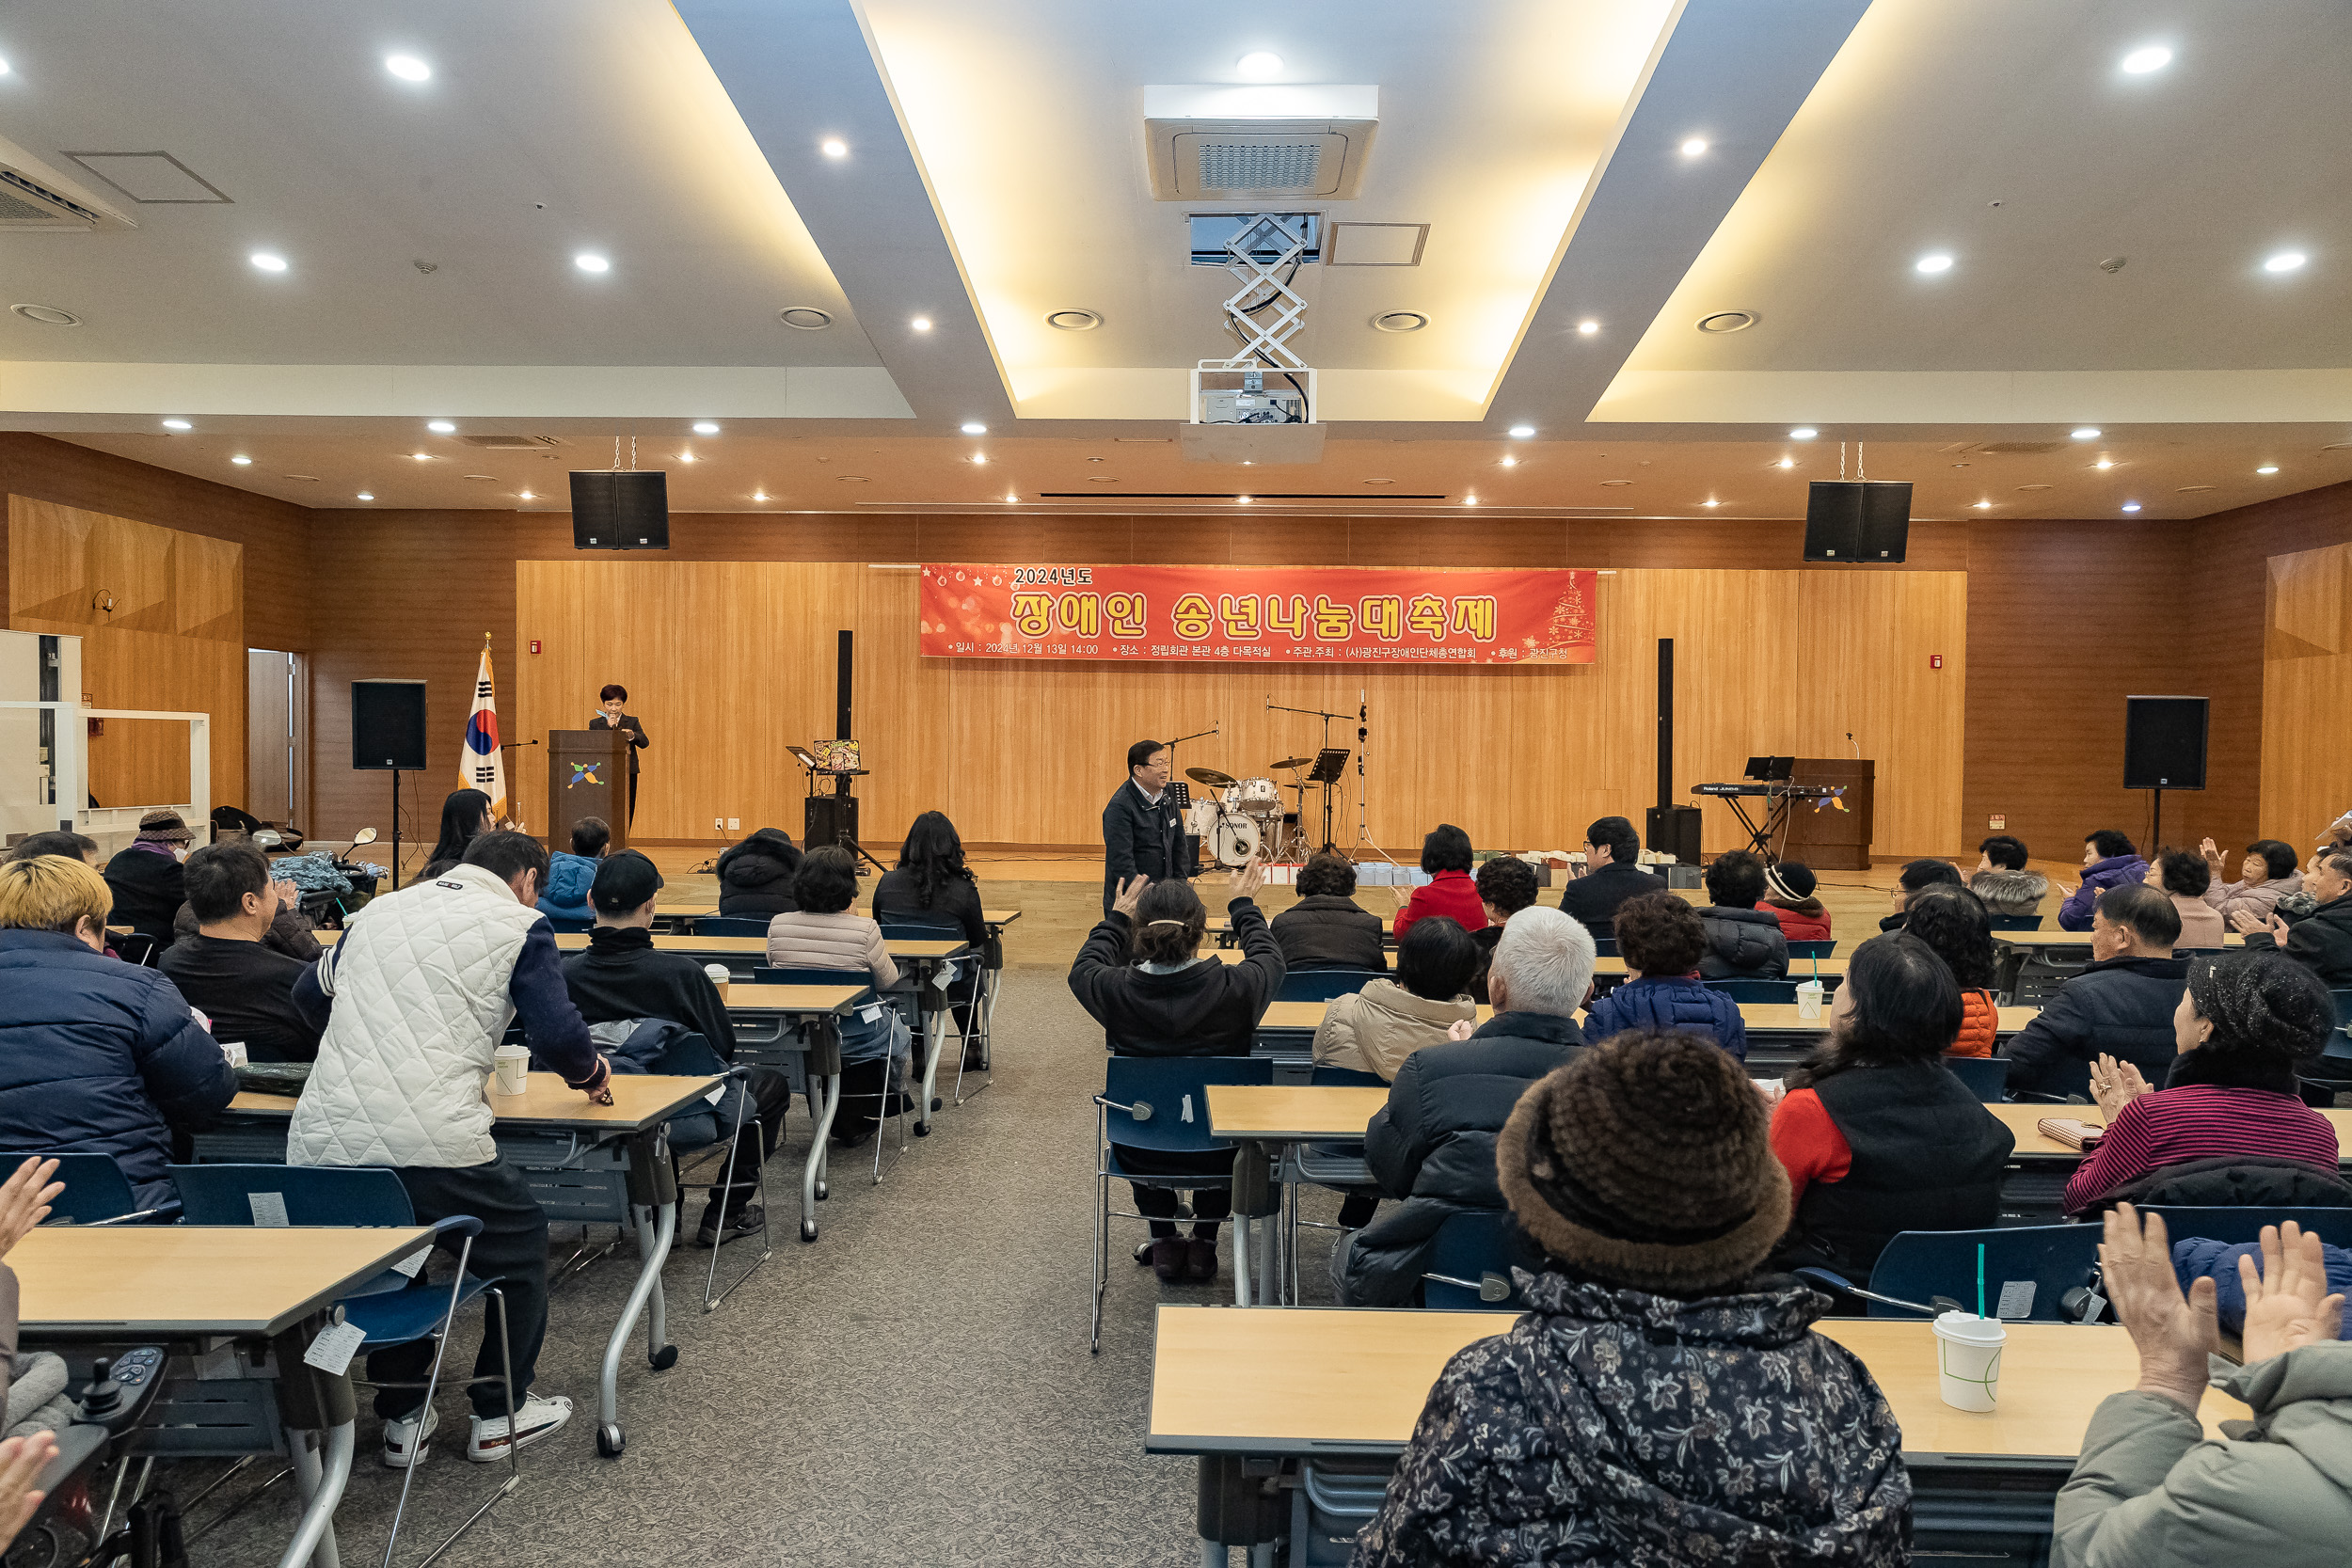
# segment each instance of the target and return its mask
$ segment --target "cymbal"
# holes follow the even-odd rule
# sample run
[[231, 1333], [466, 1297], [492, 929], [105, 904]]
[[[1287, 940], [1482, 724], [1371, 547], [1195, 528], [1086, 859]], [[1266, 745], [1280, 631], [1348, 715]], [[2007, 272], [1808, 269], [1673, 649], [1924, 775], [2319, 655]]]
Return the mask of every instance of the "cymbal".
[[1311, 754], [1280, 760], [1270, 764], [1270, 770], [1295, 769], [1311, 767], [1316, 758]]
[[1203, 785], [1216, 788], [1232, 787], [1238, 781], [1220, 771], [1206, 768], [1195, 767], [1185, 769], [1186, 776], [1193, 781]]

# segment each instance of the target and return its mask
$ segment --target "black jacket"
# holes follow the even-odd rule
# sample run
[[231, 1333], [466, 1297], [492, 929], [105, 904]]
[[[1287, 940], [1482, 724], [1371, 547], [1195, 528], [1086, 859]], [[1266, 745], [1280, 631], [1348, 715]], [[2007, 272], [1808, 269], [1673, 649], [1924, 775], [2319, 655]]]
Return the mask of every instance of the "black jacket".
[[792, 879], [803, 860], [803, 851], [782, 833], [763, 831], [723, 853], [714, 867], [720, 892], [719, 913], [723, 917], [755, 917], [796, 911], [797, 905], [792, 890]]
[[2172, 1020], [2185, 981], [2187, 959], [2125, 957], [2091, 964], [2065, 982], [2042, 1007], [2038, 1017], [2008, 1043], [2006, 1085], [2010, 1094], [2033, 1093], [2088, 1097], [2090, 1061], [2103, 1053], [2136, 1064], [2151, 1084], [2162, 1084], [2177, 1053]]
[[590, 948], [568, 957], [562, 965], [565, 989], [583, 1022], [590, 1024], [630, 1019], [664, 1019], [700, 1032], [722, 1059], [733, 1061], [735, 1033], [723, 999], [701, 963], [685, 954], [656, 950], [650, 930], [635, 927], [597, 927], [590, 934]]
[[1758, 910], [1708, 906], [1697, 909], [1707, 940], [1698, 969], [1702, 979], [1781, 979], [1788, 974], [1788, 942], [1776, 917]]
[[1345, 1306], [1405, 1306], [1416, 1300], [1425, 1259], [1445, 1218], [1457, 1211], [1506, 1209], [1495, 1171], [1494, 1143], [1518, 1100], [1533, 1083], [1571, 1061], [1585, 1044], [1580, 1027], [1572, 1018], [1516, 1011], [1498, 1014], [1467, 1040], [1425, 1046], [1407, 1055], [1391, 1085], [1388, 1104], [1373, 1117], [1365, 1132], [1366, 1163], [1384, 1196], [1406, 1200], [1387, 1211], [1353, 1238], [1340, 1287]]
[[1385, 928], [1380, 918], [1344, 895], [1317, 895], [1302, 898], [1272, 918], [1271, 930], [1290, 971], [1352, 969], [1385, 972], [1387, 965], [1383, 938]]
[[184, 898], [184, 865], [174, 856], [134, 846], [118, 852], [105, 866], [103, 874], [114, 896], [114, 906], [107, 924], [127, 927], [153, 938], [160, 947], [173, 942], [173, 919]]
[[[307, 965], [315, 962], [324, 952], [311, 921], [295, 908], [282, 908], [275, 913], [270, 928], [260, 941], [268, 949]], [[173, 924], [174, 942], [184, 942], [200, 934], [200, 927], [190, 905], [183, 902], [175, 915]]]
[[1107, 916], [1121, 884], [1139, 874], [1156, 882], [1180, 874], [1184, 847], [1181, 814], [1165, 789], [1156, 806], [1149, 803], [1132, 782], [1122, 783], [1102, 813], [1102, 831], [1106, 852], [1103, 908]]
[[[623, 713], [616, 727], [630, 732], [628, 755], [629, 775], [633, 777], [637, 775], [640, 768], [638, 752], [650, 745], [639, 720], [634, 716]], [[587, 725], [590, 730], [604, 730], [615, 727], [605, 716], [600, 714]]]
[[951, 880], [933, 890], [931, 905], [923, 907], [913, 869], [900, 867], [886, 872], [878, 881], [871, 901], [872, 917], [879, 923], [912, 922], [957, 926], [965, 941], [978, 948], [987, 942], [987, 930], [982, 915], [982, 903], [977, 882], [968, 877]]
[[1068, 975], [1070, 988], [1085, 1009], [1104, 1026], [1110, 1050], [1118, 1054], [1161, 1056], [1249, 1055], [1260, 1019], [1279, 991], [1286, 971], [1284, 961], [1256, 904], [1241, 897], [1229, 905], [1229, 918], [1246, 957], [1236, 964], [1207, 958], [1173, 974], [1150, 974], [1131, 962], [1129, 917], [1115, 912], [1094, 927]]
[[1613, 934], [1613, 917], [1617, 908], [1629, 898], [1667, 889], [1667, 880], [1634, 864], [1613, 863], [1587, 875], [1570, 879], [1563, 890], [1558, 907], [1585, 926], [1596, 939], [1606, 939]]
[[[2318, 906], [2311, 914], [2289, 920], [2287, 939], [2280, 949], [2312, 970], [2330, 990], [2352, 989], [2352, 894]], [[2247, 936], [2249, 948], [2279, 946], [2266, 929]]]
[[322, 1028], [314, 1027], [292, 1000], [294, 985], [311, 967], [263, 942], [203, 936], [200, 931], [183, 937], [160, 956], [157, 966], [191, 1005], [211, 1017], [213, 1037], [222, 1043], [243, 1042], [250, 1062], [310, 1062], [316, 1059]]

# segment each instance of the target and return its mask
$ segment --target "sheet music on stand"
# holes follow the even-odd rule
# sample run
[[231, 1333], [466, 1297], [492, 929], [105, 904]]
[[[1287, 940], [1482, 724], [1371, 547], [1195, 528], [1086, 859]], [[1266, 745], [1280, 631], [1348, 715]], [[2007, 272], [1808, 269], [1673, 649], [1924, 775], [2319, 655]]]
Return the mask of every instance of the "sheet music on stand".
[[1312, 767], [1307, 777], [1308, 784], [1327, 785], [1337, 784], [1343, 776], [1344, 765], [1352, 752], [1346, 748], [1326, 748], [1318, 751]]

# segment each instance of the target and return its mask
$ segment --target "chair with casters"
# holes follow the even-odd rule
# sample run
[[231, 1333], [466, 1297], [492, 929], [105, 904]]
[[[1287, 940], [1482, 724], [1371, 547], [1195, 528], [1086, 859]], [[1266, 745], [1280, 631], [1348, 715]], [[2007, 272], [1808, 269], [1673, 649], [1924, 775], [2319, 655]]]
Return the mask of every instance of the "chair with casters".
[[2008, 1061], [1999, 1057], [1967, 1057], [1947, 1055], [1941, 1060], [1983, 1104], [2000, 1103], [2005, 1100]]
[[1515, 1223], [1505, 1211], [1465, 1210], [1448, 1215], [1439, 1225], [1422, 1278], [1424, 1308], [1438, 1310], [1525, 1310], [1526, 1305], [1512, 1276]]
[[2012, 1321], [2089, 1323], [2100, 1321], [2106, 1307], [2097, 1271], [2101, 1226], [2078, 1224], [1949, 1231], [1904, 1231], [1892, 1238], [1876, 1261], [1865, 1290], [1827, 1268], [1802, 1267], [1794, 1271], [1801, 1276], [1867, 1301], [1867, 1317], [1915, 1318], [1947, 1309], [1974, 1311], [1980, 1245], [1987, 1312]]
[[[484, 1227], [481, 1219], [460, 1215], [436, 1222], [411, 1278], [398, 1267], [385, 1271], [336, 1304], [345, 1322], [362, 1329], [362, 1354], [431, 1339], [436, 1347], [426, 1380], [373, 1383], [370, 1386], [422, 1388], [428, 1412], [442, 1379], [442, 1366], [459, 1308], [481, 1296], [496, 1303], [501, 1371], [494, 1377], [451, 1379], [469, 1387], [476, 1382], [495, 1382], [503, 1393], [508, 1433], [507, 1477], [423, 1561], [432, 1562], [520, 1482], [518, 1446], [510, 1439], [515, 1430], [510, 1327], [503, 1294], [494, 1283], [469, 1275], [470, 1248]], [[224, 1164], [172, 1166], [189, 1225], [248, 1226], [263, 1223], [321, 1227], [409, 1227], [417, 1223], [407, 1192], [389, 1168]], [[382, 1561], [389, 1568], [421, 1453], [406, 1465]], [[457, 1266], [446, 1291], [426, 1283], [423, 1262], [436, 1247], [454, 1247]]]
[[53, 1179], [66, 1187], [52, 1205], [48, 1225], [67, 1224], [89, 1226], [172, 1222], [180, 1216], [181, 1204], [170, 1200], [151, 1209], [141, 1209], [129, 1181], [113, 1157], [103, 1153], [21, 1150], [0, 1152], [0, 1180], [15, 1171], [26, 1159], [55, 1159], [59, 1163]]
[[[691, 1032], [675, 1038], [647, 1070], [661, 1075], [723, 1078], [720, 1100], [709, 1111], [682, 1114], [670, 1119], [669, 1137], [680, 1194], [698, 1189], [712, 1193], [740, 1185], [736, 1179], [747, 1127], [750, 1131], [752, 1203], [759, 1210], [761, 1245], [757, 1257], [723, 1290], [715, 1289], [721, 1245], [712, 1245], [703, 1309], [707, 1313], [769, 1259], [773, 1252], [766, 1205], [764, 1126], [754, 1107], [747, 1082], [751, 1068], [725, 1064], [702, 1034]], [[723, 1148], [725, 1156], [713, 1180], [689, 1180], [689, 1170], [706, 1174]]]
[[1310, 1003], [1327, 1003], [1340, 996], [1358, 993], [1372, 980], [1389, 977], [1386, 972], [1333, 968], [1287, 973], [1275, 999], [1284, 1002]]
[[1786, 942], [1790, 959], [1803, 958], [1824, 958], [1833, 957], [1836, 945], [1835, 940], [1791, 940]]
[[[1115, 1180], [1186, 1192], [1232, 1186], [1231, 1173], [1149, 1174], [1131, 1171], [1118, 1158], [1113, 1145], [1171, 1154], [1206, 1154], [1232, 1149], [1233, 1145], [1212, 1137], [1205, 1091], [1210, 1085], [1262, 1085], [1272, 1083], [1272, 1063], [1262, 1059], [1228, 1056], [1112, 1056], [1107, 1059], [1104, 1089], [1092, 1098], [1098, 1111], [1096, 1190], [1089, 1342], [1090, 1353], [1100, 1353], [1103, 1300], [1108, 1282], [1108, 1222], [1114, 1218], [1149, 1221], [1141, 1212], [1110, 1209], [1110, 1183]], [[1234, 1269], [1246, 1280], [1248, 1261], [1249, 1217], [1234, 1213]], [[1191, 1216], [1180, 1206], [1175, 1219], [1179, 1224]]]
[[[974, 973], [967, 978], [959, 974], [953, 978], [943, 1001], [955, 1028], [959, 1052], [957, 1081], [949, 1098], [958, 1105], [993, 1085], [993, 1058], [987, 1029], [986, 981], [978, 967], [985, 962], [984, 943], [974, 943]], [[885, 941], [966, 941], [961, 924], [944, 915], [903, 914], [878, 921]], [[962, 1088], [966, 1064], [977, 1053], [983, 1077], [967, 1097]], [[919, 1037], [923, 1032], [919, 1014], [911, 1022]], [[956, 969], [961, 972], [964, 960], [956, 960]]]
[[764, 918], [708, 915], [692, 917], [692, 935], [703, 937], [764, 938], [769, 934], [771, 921]]
[[1787, 979], [1749, 979], [1727, 978], [1705, 981], [1707, 988], [1725, 994], [1737, 1003], [1776, 1004], [1788, 1005], [1796, 1002], [1798, 981]]
[[[818, 967], [763, 965], [753, 970], [755, 983], [805, 986], [873, 986], [872, 974], [866, 969], [835, 969]], [[836, 1098], [876, 1101], [875, 1117], [879, 1123], [898, 1119], [899, 1153], [902, 1157], [908, 1142], [906, 1113], [912, 1104], [912, 1096], [919, 1091], [919, 1079], [902, 1087], [896, 1112], [891, 1108], [890, 1069], [885, 1068], [881, 1090], [875, 1094], [848, 1094], [836, 1087]], [[887, 1141], [879, 1128], [873, 1136], [875, 1150], [873, 1183], [879, 1185], [886, 1172], [882, 1156]], [[810, 1103], [810, 1115], [813, 1122], [822, 1122], [822, 1107]], [[888, 998], [877, 996], [881, 1006], [889, 1006]], [[896, 1156], [889, 1164], [895, 1168]]]

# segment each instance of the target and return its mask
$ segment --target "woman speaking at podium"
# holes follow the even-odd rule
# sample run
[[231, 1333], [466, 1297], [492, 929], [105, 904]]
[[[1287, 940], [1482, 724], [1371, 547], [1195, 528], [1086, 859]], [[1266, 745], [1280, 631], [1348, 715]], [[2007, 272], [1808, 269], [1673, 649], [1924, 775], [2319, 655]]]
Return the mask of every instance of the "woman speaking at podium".
[[647, 747], [649, 743], [639, 720], [624, 711], [628, 695], [625, 687], [616, 683], [604, 685], [600, 692], [600, 712], [587, 726], [592, 730], [619, 728], [629, 732], [628, 770], [628, 821], [632, 826], [638, 789], [639, 762], [638, 752]]

